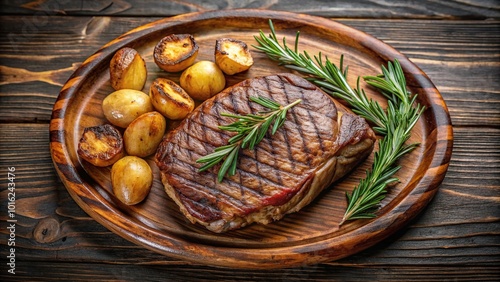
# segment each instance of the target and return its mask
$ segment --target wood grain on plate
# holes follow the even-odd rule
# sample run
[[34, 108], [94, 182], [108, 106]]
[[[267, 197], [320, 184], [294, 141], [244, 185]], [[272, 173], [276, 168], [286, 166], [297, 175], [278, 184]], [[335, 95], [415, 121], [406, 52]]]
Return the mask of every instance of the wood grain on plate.
[[[168, 256], [212, 265], [247, 268], [268, 268], [287, 267], [328, 261], [344, 257], [368, 248], [394, 233], [420, 212], [434, 195], [446, 172], [451, 154], [453, 136], [447, 108], [438, 91], [424, 73], [404, 56], [389, 46], [362, 32], [323, 18], [291, 13], [256, 10], [228, 10], [224, 11], [188, 14], [154, 22], [135, 29], [108, 43], [85, 61], [70, 78], [62, 90], [54, 106], [50, 127], [51, 153], [58, 173], [74, 200], [91, 216], [109, 229], [131, 241]], [[268, 19], [272, 19], [280, 36], [286, 36], [291, 43], [297, 30], [301, 31], [300, 48], [314, 54], [321, 52], [336, 63], [343, 53], [345, 64], [349, 65], [349, 82], [354, 86], [358, 76], [380, 74], [380, 66], [397, 58], [403, 66], [410, 91], [419, 95], [419, 102], [428, 108], [414, 130], [410, 142], [420, 142], [420, 146], [401, 161], [402, 168], [397, 175], [401, 181], [389, 190], [376, 219], [350, 222], [340, 227], [338, 225], [345, 209], [345, 191], [351, 191], [371, 163], [371, 157], [342, 181], [328, 189], [311, 204], [299, 212], [286, 216], [283, 220], [267, 225], [254, 225], [224, 234], [214, 234], [199, 226], [188, 223], [180, 213], [177, 207], [165, 194], [152, 158], [147, 158], [155, 171], [155, 182], [149, 197], [137, 206], [124, 206], [112, 196], [109, 180], [109, 169], [95, 168], [79, 160], [75, 149], [84, 127], [106, 123], [100, 105], [102, 99], [113, 90], [109, 83], [108, 64], [115, 51], [124, 46], [134, 47], [145, 58], [149, 72], [145, 92], [154, 78], [159, 76], [178, 81], [179, 74], [171, 74], [161, 71], [152, 61], [152, 48], [162, 37], [172, 33], [192, 33], [200, 46], [199, 60], [213, 60], [213, 50], [216, 38], [229, 37], [255, 44], [254, 37], [261, 29], [268, 33]], [[246, 78], [287, 71], [258, 52], [254, 52], [255, 65], [248, 71], [228, 78], [227, 87]], [[373, 90], [362, 84], [370, 97], [382, 100]]]

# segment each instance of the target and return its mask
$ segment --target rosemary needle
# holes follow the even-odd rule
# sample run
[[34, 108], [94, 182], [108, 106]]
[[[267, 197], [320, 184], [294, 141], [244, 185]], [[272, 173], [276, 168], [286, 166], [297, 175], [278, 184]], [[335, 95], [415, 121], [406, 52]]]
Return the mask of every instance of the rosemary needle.
[[364, 218], [373, 218], [380, 203], [385, 197], [387, 186], [399, 180], [393, 176], [401, 168], [396, 164], [398, 159], [415, 148], [418, 144], [404, 145], [410, 137], [411, 130], [425, 109], [416, 103], [416, 96], [407, 91], [404, 74], [398, 61], [388, 62], [388, 68], [382, 67], [382, 75], [362, 77], [368, 84], [378, 89], [388, 100], [388, 106], [385, 111], [376, 101], [369, 99], [359, 85], [360, 78], [357, 79], [357, 89], [351, 88], [347, 81], [348, 68], [343, 68], [343, 56], [341, 56], [339, 67], [332, 63], [327, 57], [323, 58], [322, 54], [312, 57], [305, 51], [301, 54], [298, 50], [299, 32], [297, 32], [293, 50], [287, 46], [285, 37], [282, 44], [278, 41], [272, 21], [268, 20], [271, 32], [267, 37], [262, 31], [255, 38], [259, 45], [253, 47], [267, 54], [269, 58], [288, 68], [306, 74], [306, 78], [332, 96], [344, 100], [351, 106], [353, 111], [373, 124], [373, 130], [384, 137], [379, 142], [379, 150], [374, 155], [374, 161], [370, 171], [366, 171], [366, 177], [362, 179], [352, 193], [346, 193], [348, 206], [340, 225], [349, 220]]
[[286, 114], [288, 110], [303, 100], [299, 99], [285, 106], [283, 106], [273, 100], [260, 96], [257, 97], [251, 96], [250, 100], [260, 105], [269, 109], [269, 111], [265, 111], [254, 114], [248, 114], [243, 116], [227, 113], [220, 114], [227, 117], [235, 118], [236, 121], [228, 125], [223, 125], [219, 126], [220, 129], [238, 133], [230, 138], [227, 145], [222, 146], [215, 148], [214, 152], [201, 158], [197, 159], [197, 163], [205, 163], [198, 171], [204, 171], [216, 165], [222, 161], [223, 162], [218, 172], [218, 181], [221, 182], [226, 174], [233, 175], [236, 173], [236, 169], [239, 150], [247, 148], [252, 151], [258, 143], [264, 138], [267, 132], [271, 129], [271, 134], [275, 134], [279, 127], [283, 125], [286, 118]]

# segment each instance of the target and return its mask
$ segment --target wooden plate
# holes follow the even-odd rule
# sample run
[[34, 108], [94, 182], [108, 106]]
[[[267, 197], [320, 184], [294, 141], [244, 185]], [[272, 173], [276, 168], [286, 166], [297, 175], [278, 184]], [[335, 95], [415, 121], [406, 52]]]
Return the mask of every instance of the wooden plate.
[[[51, 154], [60, 178], [75, 201], [93, 218], [120, 236], [157, 252], [176, 258], [203, 264], [240, 268], [280, 268], [325, 262], [348, 256], [374, 245], [401, 228], [419, 213], [433, 197], [447, 170], [452, 148], [452, 127], [446, 106], [439, 92], [423, 72], [403, 55], [384, 43], [362, 32], [327, 19], [305, 15], [259, 10], [227, 10], [182, 15], [154, 22], [135, 29], [106, 44], [82, 64], [63, 87], [54, 106], [50, 129]], [[402, 168], [398, 173], [401, 182], [390, 188], [376, 219], [353, 221], [338, 227], [346, 206], [345, 191], [351, 191], [372, 163], [372, 157], [341, 181], [325, 191], [313, 202], [302, 210], [270, 225], [253, 225], [223, 234], [216, 234], [188, 222], [163, 190], [158, 171], [151, 157], [147, 159], [154, 169], [155, 179], [151, 193], [143, 203], [135, 206], [124, 206], [112, 195], [109, 178], [109, 168], [95, 168], [80, 160], [76, 153], [77, 143], [85, 127], [106, 123], [101, 108], [102, 99], [114, 90], [110, 86], [108, 68], [110, 59], [117, 50], [125, 46], [134, 47], [146, 59], [149, 75], [144, 91], [148, 93], [150, 84], [155, 77], [166, 77], [178, 82], [180, 74], [169, 74], [160, 70], [153, 62], [152, 51], [156, 43], [163, 37], [172, 33], [192, 33], [200, 46], [198, 60], [213, 60], [215, 40], [222, 37], [230, 37], [243, 40], [249, 44], [256, 44], [254, 37], [260, 29], [269, 34], [268, 19], [273, 19], [279, 37], [286, 36], [291, 45], [298, 29], [301, 33], [299, 48], [313, 54], [321, 52], [337, 64], [342, 53], [345, 57], [344, 64], [349, 65], [349, 82], [354, 86], [358, 76], [379, 74], [381, 65], [396, 58], [402, 63], [411, 93], [419, 94], [417, 101], [428, 108], [412, 132], [411, 142], [420, 142], [420, 146], [401, 161]], [[247, 72], [227, 78], [229, 86], [246, 78], [289, 71], [254, 50], [255, 65]], [[377, 93], [362, 83], [369, 96], [384, 101]]]

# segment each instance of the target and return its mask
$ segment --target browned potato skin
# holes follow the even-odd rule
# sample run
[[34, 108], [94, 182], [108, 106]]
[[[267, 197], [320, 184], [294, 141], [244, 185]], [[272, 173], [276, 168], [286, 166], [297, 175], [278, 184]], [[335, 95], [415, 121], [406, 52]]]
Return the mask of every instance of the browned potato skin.
[[225, 87], [226, 82], [224, 74], [214, 62], [208, 61], [199, 61], [188, 68], [181, 74], [180, 81], [181, 86], [193, 99], [200, 100], [205, 100], [213, 96], [223, 90]]
[[154, 48], [153, 57], [155, 62], [159, 68], [168, 72], [180, 72], [193, 64], [198, 54], [199, 47], [192, 35], [188, 34], [172, 34], [161, 39]]
[[120, 89], [108, 95], [103, 101], [102, 106], [104, 115], [109, 122], [118, 127], [125, 128], [135, 119], [142, 114], [153, 111], [154, 108], [149, 95], [139, 90], [127, 89]]
[[127, 205], [134, 205], [143, 201], [149, 193], [153, 182], [153, 175], [152, 170], [147, 162], [139, 157], [131, 156], [126, 156], [117, 161], [112, 167], [111, 172], [111, 178], [113, 193], [120, 201]]
[[142, 90], [147, 79], [147, 69], [145, 61], [135, 49], [127, 47], [125, 47], [118, 50], [110, 61], [110, 79], [111, 85], [115, 90], [124, 89]]
[[152, 83], [149, 94], [153, 105], [155, 109], [166, 117], [173, 120], [177, 120], [185, 118], [189, 113], [193, 111], [195, 105], [193, 100], [177, 83], [165, 78], [157, 78]]
[[232, 75], [248, 70], [253, 64], [253, 59], [249, 49], [246, 43], [242, 41], [229, 38], [222, 38], [217, 40], [214, 54], [216, 63], [224, 73], [228, 75]]
[[142, 115], [135, 119], [126, 129], [123, 136], [126, 151], [129, 155], [141, 157], [145, 157], [155, 153], [158, 146], [162, 139], [166, 129], [166, 121], [164, 116], [158, 112], [154, 111]]
[[111, 125], [106, 124], [97, 126], [85, 128], [81, 138], [79, 141], [77, 152], [80, 157], [93, 165], [100, 167], [105, 167], [113, 164], [125, 155], [123, 143], [123, 139], [119, 131]]

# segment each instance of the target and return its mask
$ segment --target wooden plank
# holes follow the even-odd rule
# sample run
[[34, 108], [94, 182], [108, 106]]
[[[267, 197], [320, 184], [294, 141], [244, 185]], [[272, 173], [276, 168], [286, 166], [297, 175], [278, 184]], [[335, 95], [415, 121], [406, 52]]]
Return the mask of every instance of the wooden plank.
[[[344, 20], [340, 22], [369, 33], [391, 45], [407, 56], [425, 71], [440, 91], [448, 105], [454, 126], [500, 126], [499, 97], [500, 82], [497, 78], [500, 65], [499, 57], [500, 43], [500, 21], [482, 21], [372, 20], [368, 22], [360, 20]], [[0, 110], [2, 114], [0, 121], [5, 122], [16, 120], [27, 122], [48, 122], [54, 102], [61, 87], [76, 68], [89, 56], [101, 46], [125, 32], [131, 29], [156, 19], [152, 18], [118, 18], [58, 17], [50, 17], [50, 24], [19, 24], [19, 17], [4, 16], [0, 18], [4, 24], [0, 28], [0, 39], [2, 50], [0, 57], [0, 72], [2, 79], [0, 85]]]
[[247, 8], [298, 12], [329, 17], [358, 18], [437, 18], [456, 19], [471, 18], [480, 19], [500, 17], [500, 8], [497, 1], [491, 0], [480, 1], [476, 0], [459, 1], [455, 0], [445, 2], [426, 0], [415, 2], [398, 0], [398, 1], [367, 0], [349, 1], [340, 1], [318, 0], [308, 1], [306, 5], [301, 0], [273, 1], [237, 1], [233, 0], [219, 1], [209, 1], [195, 0], [181, 1], [125, 0], [115, 1], [105, 0], [83, 1], [51, 0], [36, 1], [30, 0], [1, 0], [2, 13], [11, 14], [34, 14], [40, 16], [51, 14], [82, 15], [109, 15], [132, 16], [170, 16], [190, 12], [199, 12], [213, 10]]
[[[500, 129], [476, 127], [463, 127], [455, 130], [455, 148], [449, 171], [436, 196], [421, 216], [390, 238], [376, 246], [353, 256], [331, 263], [335, 266], [404, 265], [424, 266], [429, 265], [441, 266], [458, 264], [494, 266], [500, 264], [500, 246], [497, 241], [500, 228], [500, 218], [498, 212], [498, 190], [500, 186]], [[16, 254], [24, 261], [80, 262], [91, 259], [93, 263], [139, 264], [152, 265], [156, 264], [175, 265], [183, 262], [154, 253], [117, 236], [92, 219], [73, 201], [56, 175], [50, 158], [48, 124], [0, 124], [0, 182], [5, 183], [7, 175], [6, 168], [12, 166], [16, 167], [16, 207], [18, 223], [16, 230]], [[8, 213], [1, 213], [0, 220], [5, 221]], [[0, 193], [5, 199], [7, 191], [3, 189]], [[1, 209], [6, 210], [6, 204], [3, 200]], [[2, 228], [1, 233], [7, 235], [7, 230]], [[132, 249], [135, 256], [129, 256]], [[478, 135], [482, 137], [478, 144]]]
[[41, 280], [60, 281], [87, 281], [91, 280], [102, 281], [155, 281], [159, 280], [164, 281], [192, 282], [203, 281], [296, 281], [423, 281], [429, 282], [448, 281], [497, 281], [500, 277], [500, 272], [496, 267], [463, 266], [459, 267], [453, 266], [442, 267], [438, 266], [366, 266], [361, 268], [353, 266], [321, 265], [291, 269], [258, 271], [246, 270], [236, 270], [221, 268], [210, 268], [193, 265], [162, 265], [118, 264], [84, 263], [50, 262], [24, 262], [25, 266], [16, 271], [15, 279]]

